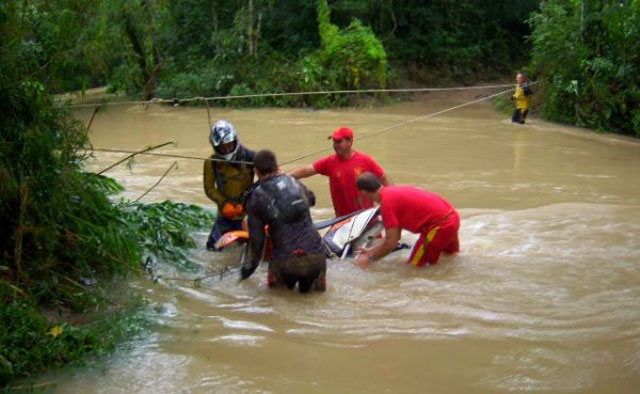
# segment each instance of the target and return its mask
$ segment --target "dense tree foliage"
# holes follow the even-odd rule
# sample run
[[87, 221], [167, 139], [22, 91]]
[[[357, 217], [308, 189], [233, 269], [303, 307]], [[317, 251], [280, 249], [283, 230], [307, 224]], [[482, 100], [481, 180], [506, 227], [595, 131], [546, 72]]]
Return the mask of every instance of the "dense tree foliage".
[[[440, 82], [458, 79], [467, 82], [509, 72], [513, 66], [524, 62], [527, 46], [524, 37], [529, 31], [525, 20], [540, 0], [497, 1], [479, 6], [474, 0], [423, 2], [380, 0], [304, 1], [292, 0], [187, 0], [178, 2], [165, 0], [51, 0], [18, 1], [23, 21], [33, 52], [38, 54], [38, 63], [56, 76], [57, 86], [44, 81], [55, 92], [107, 83], [114, 89], [147, 98], [154, 96], [205, 96], [261, 92], [387, 86], [390, 73], [397, 78], [391, 83], [398, 83], [407, 78], [423, 82]], [[305, 104], [304, 99], [283, 98], [277, 105]], [[56, 54], [74, 54], [56, 58]]]
[[382, 41], [389, 54], [389, 59], [401, 70], [407, 70], [411, 78], [433, 82], [454, 79], [466, 82], [512, 72], [513, 67], [525, 64], [529, 46], [524, 37], [530, 32], [526, 20], [531, 12], [537, 9], [540, 0], [493, 1], [488, 2], [443, 0], [439, 1], [418, 2], [407, 0], [379, 0], [369, 1], [345, 0], [332, 3], [334, 19], [339, 25], [347, 23], [350, 18], [357, 17], [370, 26]]
[[[532, 61], [529, 68], [541, 82], [536, 89], [536, 102], [540, 103], [542, 116], [554, 120], [633, 135], [639, 135], [638, 82], [638, 0], [547, 0], [531, 0], [495, 1], [481, 4], [471, 0], [415, 2], [404, 0], [326, 0], [308, 1], [286, 0], [112, 0], [36, 0], [11, 3], [19, 15], [19, 26], [25, 37], [21, 49], [32, 61], [27, 67], [40, 70], [38, 81], [54, 92], [107, 84], [114, 90], [141, 98], [239, 95], [259, 93], [391, 87], [408, 83], [435, 84], [463, 84], [508, 75]], [[323, 106], [349, 103], [346, 96], [285, 96], [244, 100], [241, 105]]]
[[640, 1], [600, 0], [587, 1], [581, 0], [548, 0], [543, 3], [541, 10], [532, 16], [533, 68], [540, 82], [538, 94], [544, 94], [541, 107], [542, 114], [550, 119], [606, 131], [613, 131], [640, 137], [640, 44]]
[[[11, 379], [76, 360], [87, 352], [99, 353], [112, 346], [115, 338], [129, 332], [130, 324], [120, 325], [107, 315], [101, 324], [76, 325], [60, 322], [65, 314], [108, 309], [113, 278], [141, 271], [142, 256], [150, 265], [157, 257], [184, 264], [184, 247], [194, 246], [187, 231], [211, 223], [211, 215], [200, 208], [168, 203], [147, 205], [126, 202], [114, 203], [107, 196], [121, 188], [111, 179], [82, 171], [82, 162], [90, 151], [86, 127], [54, 103], [49, 91], [86, 83], [86, 77], [96, 76], [78, 56], [90, 50], [93, 41], [81, 37], [83, 26], [73, 19], [87, 10], [73, 8], [81, 2], [68, 2], [69, 9], [57, 10], [3, 2], [0, 8], [0, 159], [0, 390]], [[50, 320], [45, 318], [43, 310], [52, 311]]]

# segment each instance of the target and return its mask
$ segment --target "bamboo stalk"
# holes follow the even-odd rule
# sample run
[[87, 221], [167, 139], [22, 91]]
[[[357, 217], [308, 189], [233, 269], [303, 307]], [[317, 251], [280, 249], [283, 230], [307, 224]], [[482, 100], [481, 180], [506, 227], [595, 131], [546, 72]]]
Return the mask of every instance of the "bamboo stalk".
[[134, 152], [122, 159], [99, 172], [98, 171], [98, 175], [100, 175], [125, 161], [138, 154], [140, 154], [151, 151], [170, 144], [172, 144], [175, 142], [167, 142], [162, 144], [146, 148], [142, 150], [135, 152]]
[[161, 182], [166, 176], [174, 167], [174, 166], [177, 167], [177, 161], [175, 161], [165, 172], [157, 182], [150, 188], [137, 198], [134, 202], [134, 203], [139, 201], [141, 199], [147, 194]]
[[97, 106], [94, 110], [87, 127], [87, 131], [88, 130], [90, 129], [94, 119], [96, 115], [99, 111], [101, 107], [102, 106]]
[[211, 122], [210, 109], [209, 104], [207, 99], [205, 98], [204, 100], [206, 104], [207, 109], [208, 123], [208, 129], [210, 128], [212, 123]]
[[206, 157], [201, 157], [181, 155], [168, 154], [156, 153], [142, 152], [138, 152], [127, 150], [116, 149], [100, 148], [93, 148], [94, 151], [108, 152], [123, 153], [134, 153], [144, 155], [164, 157], [177, 158], [207, 161], [220, 162], [241, 164], [245, 164], [252, 165], [253, 162], [233, 160], [227, 160], [218, 158]]
[[26, 213], [27, 206], [28, 202], [29, 195], [26, 185], [23, 183], [19, 189], [20, 197], [20, 201], [19, 216], [17, 228], [14, 237], [15, 237], [14, 254], [14, 259], [16, 266], [16, 272], [18, 280], [20, 280], [22, 276], [22, 244], [24, 232], [24, 220]]

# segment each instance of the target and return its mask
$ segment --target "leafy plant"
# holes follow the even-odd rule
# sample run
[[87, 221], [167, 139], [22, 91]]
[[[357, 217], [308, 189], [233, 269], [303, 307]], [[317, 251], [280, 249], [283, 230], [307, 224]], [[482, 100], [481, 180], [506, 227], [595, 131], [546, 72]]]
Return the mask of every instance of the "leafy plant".
[[[86, 128], [52, 100], [48, 86], [57, 86], [56, 81], [40, 82], [57, 76], [37, 67], [39, 51], [33, 51], [20, 13], [14, 2], [0, 4], [0, 103], [0, 231], [0, 387], [12, 378], [29, 375], [41, 369], [78, 361], [84, 354], [105, 351], [115, 342], [112, 327], [101, 326], [114, 314], [119, 322], [127, 322], [126, 315], [118, 315], [123, 308], [111, 293], [116, 279], [140, 272], [141, 257], [150, 253], [168, 259], [186, 259], [184, 249], [194, 244], [187, 232], [195, 226], [203, 226], [211, 222], [211, 214], [196, 207], [167, 203], [146, 206], [141, 204], [114, 204], [108, 197], [123, 188], [109, 178], [83, 172], [82, 164], [90, 150]], [[43, 315], [43, 310], [59, 312], [69, 318], [75, 314], [92, 315], [96, 310], [107, 311], [106, 316], [91, 316], [94, 323], [74, 324], [61, 318], [55, 325]]]
[[187, 249], [196, 247], [195, 240], [189, 235], [189, 231], [207, 228], [213, 223], [214, 217], [213, 213], [195, 205], [166, 201], [161, 203], [146, 204], [123, 202], [119, 206], [123, 214], [123, 218], [135, 234], [139, 244], [143, 248], [142, 255], [148, 257], [152, 256], [156, 261], [161, 259], [164, 263], [175, 265], [179, 268], [193, 269], [199, 266], [191, 261]]
[[540, 11], [531, 17], [533, 50], [532, 64], [540, 82], [538, 89], [546, 93], [541, 109], [542, 115], [549, 119], [591, 128], [602, 131], [610, 131], [640, 137], [638, 122], [640, 109], [640, 78], [636, 70], [640, 60], [640, 44], [637, 38], [640, 33], [640, 1], [612, 2], [602, 0], [591, 2], [574, 1], [568, 2], [555, 0], [544, 2]]

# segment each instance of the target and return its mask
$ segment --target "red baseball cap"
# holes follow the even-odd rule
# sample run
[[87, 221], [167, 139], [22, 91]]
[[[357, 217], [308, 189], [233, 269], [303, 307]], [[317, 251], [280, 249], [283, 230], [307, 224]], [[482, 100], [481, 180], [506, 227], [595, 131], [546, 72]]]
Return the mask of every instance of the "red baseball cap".
[[339, 140], [344, 138], [353, 139], [353, 132], [350, 128], [346, 127], [338, 127], [328, 138], [328, 139], [332, 139]]

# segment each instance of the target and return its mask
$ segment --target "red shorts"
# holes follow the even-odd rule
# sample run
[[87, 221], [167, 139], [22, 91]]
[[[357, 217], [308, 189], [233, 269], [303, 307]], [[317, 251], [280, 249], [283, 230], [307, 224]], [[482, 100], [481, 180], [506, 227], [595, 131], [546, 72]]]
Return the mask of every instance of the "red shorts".
[[454, 211], [446, 220], [422, 233], [414, 246], [408, 262], [412, 265], [417, 266], [422, 266], [426, 264], [436, 264], [442, 251], [450, 254], [457, 253], [459, 249], [458, 231], [460, 223], [458, 213]]

